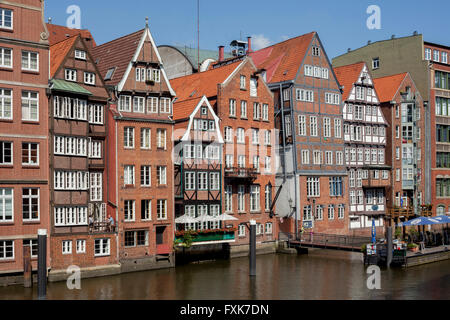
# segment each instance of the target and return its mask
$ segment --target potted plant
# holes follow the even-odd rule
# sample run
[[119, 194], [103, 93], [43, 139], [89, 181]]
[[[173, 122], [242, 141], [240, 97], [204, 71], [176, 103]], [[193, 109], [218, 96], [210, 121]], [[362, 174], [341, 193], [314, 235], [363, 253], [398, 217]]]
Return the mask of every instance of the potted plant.
[[408, 247], [408, 251], [413, 252], [418, 252], [419, 250], [419, 246], [417, 244], [413, 243], [409, 244], [408, 243], [407, 249]]

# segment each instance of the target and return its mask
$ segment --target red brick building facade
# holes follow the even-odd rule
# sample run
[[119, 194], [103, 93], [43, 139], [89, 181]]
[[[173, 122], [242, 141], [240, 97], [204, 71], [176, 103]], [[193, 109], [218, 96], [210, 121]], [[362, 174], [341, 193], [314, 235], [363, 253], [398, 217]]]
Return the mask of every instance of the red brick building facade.
[[19, 0], [0, 4], [0, 13], [2, 17], [0, 25], [0, 193], [0, 275], [19, 274], [23, 273], [23, 246], [31, 246], [33, 271], [37, 269], [37, 235], [39, 229], [49, 230], [49, 213], [48, 130], [48, 106], [46, 91], [48, 87], [49, 57], [48, 33], [44, 21], [44, 3], [39, 0]]
[[172, 251], [174, 236], [174, 196], [172, 151], [173, 147], [172, 136], [173, 129], [172, 104], [175, 94], [167, 79], [156, 47], [147, 24], [145, 29], [93, 48], [95, 59], [106, 84], [110, 89], [113, 99], [108, 115], [109, 122], [108, 135], [110, 142], [108, 146], [108, 183], [110, 187], [108, 194], [108, 214], [113, 216], [118, 223], [119, 231], [118, 245], [119, 259], [123, 271], [130, 271], [174, 266]]
[[259, 68], [264, 69], [267, 82], [275, 97], [275, 128], [280, 131], [279, 142], [281, 164], [277, 173], [277, 186], [283, 186], [277, 208], [277, 214], [280, 218], [280, 227], [282, 231], [295, 233], [303, 229], [307, 232], [342, 234], [348, 233], [349, 220], [348, 195], [345, 191], [348, 185], [347, 173], [344, 161], [344, 150], [342, 104], [341, 90], [323, 46], [317, 33], [313, 32], [308, 34], [288, 40], [250, 54]]
[[417, 205], [418, 214], [421, 214], [420, 206], [425, 204], [425, 194], [426, 188], [425, 175], [426, 171], [425, 164], [426, 155], [425, 138], [426, 131], [425, 127], [426, 111], [422, 97], [409, 73], [403, 73], [375, 79], [375, 87], [380, 98], [381, 108], [388, 123], [387, 133], [386, 162], [392, 168], [391, 187], [387, 196], [387, 203], [388, 209], [400, 209], [409, 210], [415, 215], [415, 206]]
[[235, 242], [231, 243], [232, 251], [232, 256], [248, 253], [249, 233], [247, 226], [250, 220], [255, 220], [257, 224], [257, 241], [260, 247], [269, 246], [276, 240], [277, 234], [276, 222], [271, 213], [271, 209], [274, 196], [275, 184], [274, 173], [276, 161], [273, 146], [274, 142], [273, 105], [273, 96], [263, 79], [260, 71], [256, 67], [250, 57], [243, 57], [219, 62], [209, 70], [205, 72], [171, 80], [179, 102], [197, 97], [206, 96], [221, 121], [220, 125], [224, 140], [223, 155], [224, 176], [223, 193], [223, 213], [233, 216], [239, 220], [226, 222], [225, 226], [233, 227], [237, 229]]

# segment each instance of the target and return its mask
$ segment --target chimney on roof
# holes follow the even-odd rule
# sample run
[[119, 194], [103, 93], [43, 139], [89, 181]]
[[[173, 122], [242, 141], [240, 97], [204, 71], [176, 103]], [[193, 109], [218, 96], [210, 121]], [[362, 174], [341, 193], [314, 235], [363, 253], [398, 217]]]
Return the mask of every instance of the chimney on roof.
[[368, 40], [368, 43], [366, 44], [370, 45], [371, 44], [371, 40]]
[[351, 52], [351, 48], [348, 48], [348, 52]]
[[224, 46], [219, 46], [219, 62], [222, 62], [224, 59]]
[[253, 52], [252, 49], [252, 37], [248, 37], [247, 40], [248, 38], [248, 47], [247, 54], [249, 54]]
[[48, 19], [48, 24], [51, 24], [52, 23], [52, 19], [50, 16]]
[[418, 35], [418, 31], [414, 31], [413, 34], [413, 36], [417, 36]]
[[397, 36], [393, 35], [392, 34], [391, 39], [395, 39], [395, 37]]

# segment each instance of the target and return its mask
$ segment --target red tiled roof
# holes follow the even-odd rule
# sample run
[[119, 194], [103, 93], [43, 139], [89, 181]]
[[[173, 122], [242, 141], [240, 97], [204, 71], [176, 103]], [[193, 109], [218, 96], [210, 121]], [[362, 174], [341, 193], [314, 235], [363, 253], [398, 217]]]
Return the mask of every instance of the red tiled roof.
[[210, 70], [174, 79], [170, 81], [172, 87], [177, 94], [178, 101], [182, 101], [194, 98], [200, 98], [204, 96], [208, 98], [217, 96], [218, 84], [223, 83], [240, 64], [244, 62], [238, 60], [237, 62]]
[[274, 83], [292, 80], [295, 78], [300, 67], [303, 59], [307, 51], [316, 32], [313, 32], [294, 38], [285, 41], [269, 47], [257, 51], [250, 54], [256, 66], [260, 69], [266, 69], [266, 77], [268, 83]]
[[51, 24], [46, 24], [49, 32], [49, 42], [51, 46], [59, 42], [64, 41], [69, 38], [79, 34], [84, 39], [89, 38], [92, 42], [92, 46], [95, 47], [96, 45], [95, 41], [90, 31], [86, 29], [72, 29], [62, 26]]
[[198, 105], [202, 98], [203, 97], [199, 97], [191, 99], [173, 103], [173, 118], [175, 121], [189, 118], [192, 113]]
[[97, 60], [97, 66], [103, 78], [109, 69], [116, 68], [114, 73], [112, 79], [106, 82], [107, 85], [117, 85], [122, 79], [139, 45], [143, 33], [145, 29], [136, 32], [101, 45], [97, 46], [92, 49], [92, 54], [95, 62]]
[[79, 35], [75, 35], [70, 38], [57, 43], [51, 46], [50, 47], [50, 72], [52, 79], [64, 60], [68, 53], [71, 49], [76, 41], [78, 39]]
[[335, 74], [340, 85], [344, 87], [343, 100], [347, 100], [355, 82], [357, 81], [365, 65], [365, 62], [359, 62], [354, 64], [353, 64], [335, 68], [334, 69]]
[[381, 103], [393, 101], [400, 87], [408, 73], [403, 73], [374, 79], [375, 88], [378, 94]]

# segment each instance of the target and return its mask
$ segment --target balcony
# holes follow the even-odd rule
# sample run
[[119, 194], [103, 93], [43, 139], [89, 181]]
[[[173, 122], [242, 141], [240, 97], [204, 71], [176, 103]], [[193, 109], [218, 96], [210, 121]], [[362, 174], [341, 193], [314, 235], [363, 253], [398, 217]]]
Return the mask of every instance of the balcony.
[[233, 179], [256, 180], [258, 175], [258, 170], [257, 170], [253, 168], [225, 168], [225, 178], [232, 179]]
[[186, 231], [182, 231], [176, 232], [175, 237], [175, 241], [178, 245], [183, 246], [190, 246], [191, 241], [193, 246], [211, 243], [217, 243], [234, 242], [236, 229], [232, 228], [225, 228], [227, 229], [208, 230]]
[[381, 179], [383, 178], [376, 179], [371, 177], [362, 181], [363, 187], [364, 188], [376, 188], [389, 187], [390, 185], [390, 179]]

